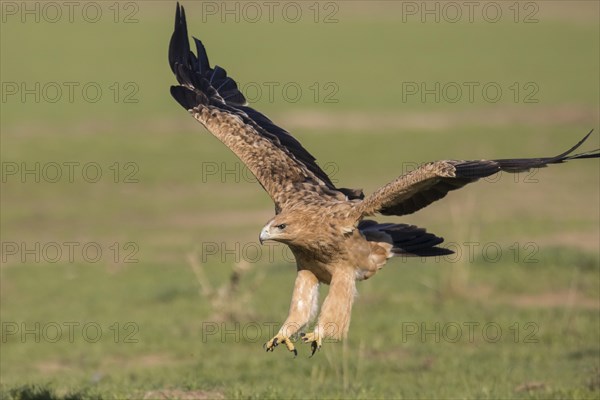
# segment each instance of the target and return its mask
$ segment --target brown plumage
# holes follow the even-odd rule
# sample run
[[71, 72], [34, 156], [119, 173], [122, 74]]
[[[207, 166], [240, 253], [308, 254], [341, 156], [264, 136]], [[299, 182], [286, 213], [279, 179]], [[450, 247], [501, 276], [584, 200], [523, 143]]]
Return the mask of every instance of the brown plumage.
[[450, 254], [449, 250], [437, 246], [444, 240], [413, 225], [380, 223], [363, 218], [377, 213], [385, 215], [404, 215], [412, 213], [442, 198], [450, 191], [501, 171], [518, 172], [575, 159], [600, 157], [598, 150], [571, 155], [589, 136], [591, 132], [569, 150], [557, 156], [542, 158], [465, 161], [448, 160], [428, 163], [397, 179], [365, 198], [361, 190], [337, 188], [297, 140], [262, 114], [248, 106], [244, 97], [226, 71], [218, 66], [210, 67], [203, 44], [195, 38], [197, 56], [190, 51], [184, 8], [177, 5], [175, 28], [169, 47], [169, 63], [180, 85], [170, 87], [172, 96], [215, 136], [240, 158], [274, 201], [276, 214], [260, 232], [260, 241], [274, 240], [288, 245], [295, 256], [298, 270], [289, 313], [278, 334], [264, 345], [268, 352], [281, 343], [296, 354], [296, 349], [290, 338], [306, 326], [317, 313], [319, 283], [330, 284], [330, 290], [323, 304], [314, 331], [301, 335], [303, 341], [311, 344], [313, 355], [325, 338], [342, 339], [348, 331], [356, 281], [369, 278], [385, 265], [390, 257], [400, 255], [421, 257]]

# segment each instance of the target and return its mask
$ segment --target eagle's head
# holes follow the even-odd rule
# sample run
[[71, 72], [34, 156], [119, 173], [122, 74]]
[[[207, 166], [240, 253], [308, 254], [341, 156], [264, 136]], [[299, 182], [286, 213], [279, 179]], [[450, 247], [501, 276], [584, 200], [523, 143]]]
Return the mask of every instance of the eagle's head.
[[259, 237], [260, 244], [270, 240], [280, 242], [289, 246], [294, 250], [301, 251], [319, 259], [324, 259], [328, 258], [338, 250], [338, 245], [342, 242], [345, 232], [333, 222], [329, 221], [327, 214], [313, 210], [300, 210], [296, 209], [292, 211], [284, 211], [277, 215], [266, 224], [261, 231]]
[[286, 217], [280, 214], [269, 221], [263, 228], [260, 233], [259, 238], [260, 243], [270, 240], [276, 241], [288, 244], [293, 242], [298, 236], [300, 227], [293, 218]]
[[324, 221], [323, 213], [317, 213], [312, 210], [303, 210], [295, 209], [293, 210], [284, 210], [270, 220], [263, 228], [260, 233], [259, 240], [261, 244], [266, 241], [271, 240], [280, 242], [289, 245], [301, 247], [310, 247], [312, 242], [324, 240], [319, 236], [328, 233]]

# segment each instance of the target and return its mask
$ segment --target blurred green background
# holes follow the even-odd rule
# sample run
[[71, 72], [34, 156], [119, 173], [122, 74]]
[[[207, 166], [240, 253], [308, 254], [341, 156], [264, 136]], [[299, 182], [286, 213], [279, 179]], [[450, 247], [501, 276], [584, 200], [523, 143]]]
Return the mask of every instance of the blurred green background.
[[[284, 247], [258, 247], [257, 233], [273, 212], [272, 202], [229, 152], [171, 99], [168, 89], [175, 82], [166, 59], [174, 16], [175, 2], [2, 2], [2, 6], [1, 47], [2, 266], [1, 276], [1, 391], [8, 398], [54, 397], [89, 398], [343, 398], [598, 398], [600, 387], [599, 169], [597, 160], [574, 162], [529, 174], [505, 175], [473, 185], [412, 216], [386, 219], [419, 225], [441, 236], [458, 251], [454, 258], [393, 260], [373, 279], [359, 284], [348, 341], [326, 344], [313, 359], [301, 343], [297, 360], [282, 349], [266, 355], [260, 347], [286, 315], [296, 269]], [[203, 2], [186, 1], [189, 33], [203, 40], [212, 63], [223, 66], [252, 101], [252, 105], [294, 134], [342, 187], [362, 187], [367, 194], [422, 162], [433, 160], [549, 156], [562, 152], [599, 124], [599, 2], [474, 2], [472, 10], [460, 2]], [[597, 131], [584, 149], [600, 148]]]

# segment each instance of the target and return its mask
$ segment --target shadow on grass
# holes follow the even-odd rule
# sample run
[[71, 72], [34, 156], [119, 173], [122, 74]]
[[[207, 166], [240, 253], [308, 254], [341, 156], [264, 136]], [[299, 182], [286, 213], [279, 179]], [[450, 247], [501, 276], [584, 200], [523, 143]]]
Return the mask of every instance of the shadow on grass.
[[5, 391], [3, 390], [0, 394], [0, 399], [15, 400], [80, 400], [87, 399], [85, 400], [100, 399], [99, 396], [91, 394], [86, 390], [69, 393], [62, 395], [57, 394], [54, 390], [46, 386], [38, 385], [25, 385]]

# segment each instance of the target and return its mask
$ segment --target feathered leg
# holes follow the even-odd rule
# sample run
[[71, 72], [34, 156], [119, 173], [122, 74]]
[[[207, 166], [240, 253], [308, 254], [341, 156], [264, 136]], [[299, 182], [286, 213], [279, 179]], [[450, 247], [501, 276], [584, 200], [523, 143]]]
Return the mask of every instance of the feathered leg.
[[323, 304], [316, 327], [312, 333], [301, 334], [302, 340], [306, 343], [310, 343], [313, 355], [321, 347], [323, 339], [329, 338], [337, 340], [345, 338], [349, 328], [352, 306], [356, 291], [355, 283], [356, 281], [353, 271], [339, 270], [332, 276], [329, 292]]
[[296, 279], [289, 312], [288, 316], [276, 336], [263, 345], [266, 351], [273, 351], [276, 346], [281, 343], [285, 344], [289, 351], [297, 355], [297, 351], [290, 339], [291, 336], [298, 332], [301, 328], [307, 324], [316, 313], [318, 306], [318, 287], [319, 283], [317, 278], [310, 270], [299, 270]]

